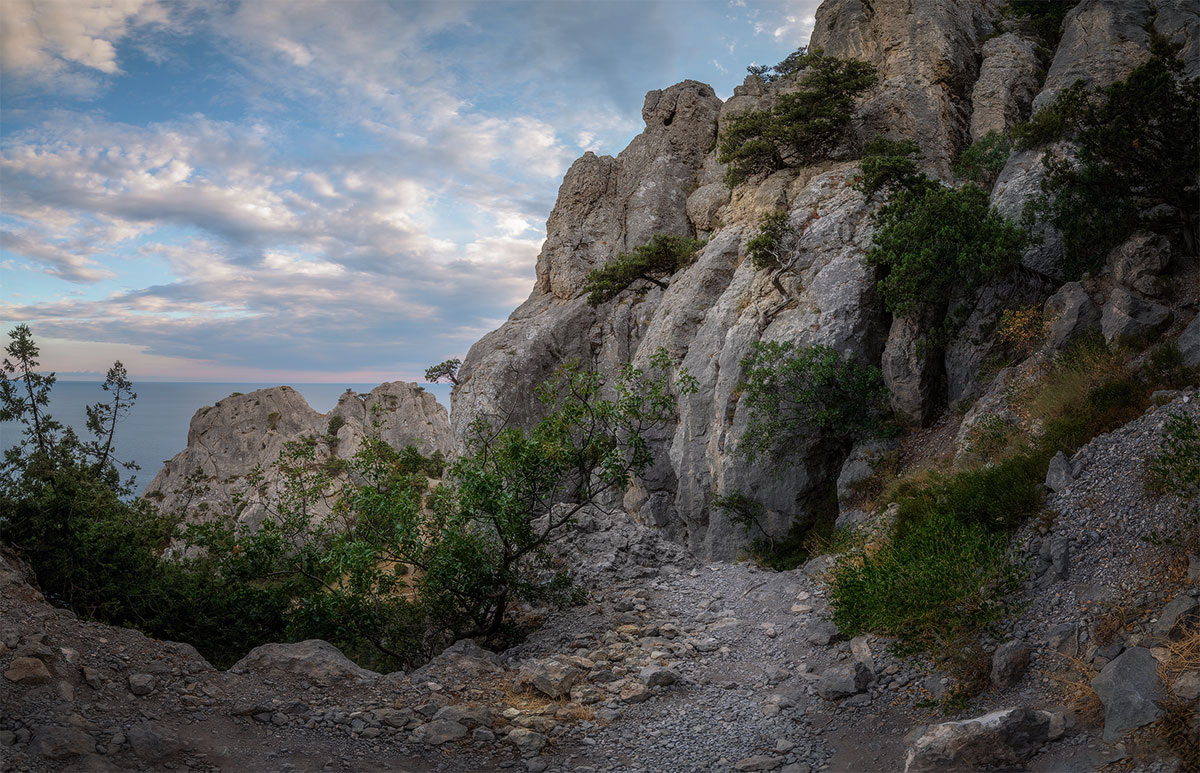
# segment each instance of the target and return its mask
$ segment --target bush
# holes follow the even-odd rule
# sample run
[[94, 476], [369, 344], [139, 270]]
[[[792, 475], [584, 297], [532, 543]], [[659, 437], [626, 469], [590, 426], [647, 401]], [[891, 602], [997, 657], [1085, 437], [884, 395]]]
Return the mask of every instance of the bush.
[[750, 110], [731, 117], [719, 140], [719, 162], [727, 164], [726, 181], [731, 187], [752, 176], [785, 168], [802, 166], [832, 157], [848, 136], [856, 98], [877, 81], [875, 67], [869, 63], [824, 56], [821, 51], [808, 52], [802, 49], [775, 66], [771, 75], [764, 70], [751, 70], [771, 81], [777, 77], [795, 77], [798, 81], [797, 89], [777, 96], [771, 108], [766, 110]]
[[889, 492], [889, 498], [898, 504], [897, 533], [901, 534], [915, 524], [922, 523], [943, 513], [952, 513], [958, 521], [983, 527], [991, 533], [1008, 534], [1040, 509], [1043, 499], [1043, 487], [1049, 456], [1043, 453], [1023, 453], [979, 469], [967, 470], [948, 475], [934, 473], [929, 481], [900, 483]]
[[1051, 54], [1061, 38], [1063, 22], [1068, 11], [1076, 5], [1079, 0], [1010, 0], [1001, 9], [1004, 16], [1011, 18], [1022, 20], [1029, 30], [1038, 40], [1044, 50]]
[[1161, 494], [1174, 494], [1195, 508], [1200, 501], [1200, 424], [1192, 415], [1185, 413], [1172, 413], [1165, 423], [1160, 450], [1148, 461], [1148, 485], [1151, 491]]
[[909, 140], [898, 141], [879, 136], [865, 145], [860, 163], [860, 175], [854, 187], [869, 198], [881, 190], [889, 194], [901, 191], [920, 192], [935, 184], [920, 169], [917, 159], [920, 149], [915, 143]]
[[990, 190], [997, 177], [1006, 164], [1013, 143], [1007, 134], [991, 131], [975, 142], [959, 156], [954, 165], [954, 172], [958, 177], [966, 179], [986, 189]]
[[459, 383], [457, 377], [458, 370], [462, 364], [460, 359], [455, 358], [446, 360], [427, 369], [425, 373], [426, 380], [431, 383], [435, 383], [443, 379], [455, 385]]
[[609, 265], [589, 271], [585, 279], [584, 289], [588, 294], [588, 304], [597, 306], [614, 298], [636, 281], [644, 280], [665, 289], [666, 285], [662, 280], [690, 264], [704, 243], [694, 239], [660, 234], [653, 237], [651, 241], [619, 256]]
[[764, 215], [760, 222], [760, 228], [756, 235], [747, 242], [747, 254], [755, 270], [765, 270], [778, 268], [782, 265], [781, 248], [789, 231], [789, 217], [787, 212], [774, 212]]
[[1069, 279], [1102, 266], [1108, 252], [1136, 230], [1145, 228], [1183, 237], [1187, 254], [1194, 254], [1200, 233], [1200, 194], [1194, 169], [1200, 168], [1200, 141], [1194, 117], [1200, 112], [1200, 79], [1185, 79], [1176, 48], [1156, 34], [1152, 40], [1152, 58], [1124, 79], [1100, 90], [1079, 81], [1061, 92], [1053, 103], [1013, 130], [1019, 145], [1027, 148], [1061, 140], [1070, 141], [1074, 156], [1061, 157], [1052, 152], [1045, 156], [1046, 174], [1042, 183], [1043, 196], [1031, 202], [1028, 217], [1045, 221], [1063, 233], [1065, 254], [1063, 268]]
[[327, 424], [326, 433], [330, 438], [335, 438], [340, 430], [346, 423], [345, 418], [341, 415], [335, 415], [330, 418]]
[[916, 313], [932, 314], [936, 321], [930, 335], [935, 340], [951, 333], [960, 325], [961, 320], [947, 318], [947, 310], [953, 298], [969, 298], [986, 283], [1000, 278], [1017, 266], [1027, 238], [1024, 232], [989, 205], [988, 194], [972, 184], [957, 190], [934, 184], [921, 188], [896, 190], [874, 217], [876, 228], [866, 261], [884, 272], [878, 287], [887, 310], [899, 317]]
[[794, 463], [797, 447], [815, 430], [841, 443], [848, 443], [860, 438], [890, 432], [893, 426], [888, 392], [878, 368], [854, 362], [825, 345], [801, 348], [790, 342], [756, 342], [743, 362], [743, 397], [750, 411], [750, 420], [738, 446], [739, 452], [749, 461], [766, 457], [779, 470]]
[[847, 555], [834, 569], [830, 590], [834, 621], [845, 635], [852, 636], [871, 631], [895, 637], [901, 652], [931, 651], [942, 662], [953, 659], [967, 644], [1000, 621], [1009, 610], [1004, 598], [1018, 587], [1022, 575], [1008, 558], [1006, 535], [995, 533], [969, 518], [963, 518], [953, 511], [938, 509], [923, 520], [917, 521], [875, 550], [862, 550]]

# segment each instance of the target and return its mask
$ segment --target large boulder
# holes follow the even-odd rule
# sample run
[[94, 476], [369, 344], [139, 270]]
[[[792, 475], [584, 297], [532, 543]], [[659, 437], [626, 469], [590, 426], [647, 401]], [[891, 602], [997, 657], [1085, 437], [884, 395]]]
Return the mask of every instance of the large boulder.
[[892, 408], [917, 424], [924, 425], [937, 413], [941, 405], [942, 368], [943, 362], [934, 346], [927, 345], [924, 340], [928, 327], [916, 316], [896, 317], [893, 322], [882, 357], [881, 366], [884, 382], [892, 393]]
[[1172, 317], [1171, 309], [1165, 305], [1143, 298], [1123, 287], [1117, 286], [1112, 289], [1102, 309], [1101, 318], [1101, 327], [1105, 341], [1111, 346], [1117, 345], [1126, 339], [1150, 339], [1169, 325]]
[[1160, 295], [1157, 278], [1167, 267], [1171, 259], [1171, 243], [1164, 235], [1139, 232], [1111, 251], [1107, 259], [1107, 264], [1115, 279], [1124, 286], [1148, 296], [1156, 296]]
[[1065, 725], [1061, 715], [1027, 708], [1014, 708], [995, 711], [977, 718], [936, 724], [918, 738], [907, 751], [905, 773], [921, 773], [927, 771], [956, 771], [995, 766], [1018, 765], [1030, 757], [1044, 744], [1061, 736]]
[[840, 500], [848, 499], [853, 496], [856, 487], [871, 477], [885, 455], [897, 448], [899, 444], [898, 440], [890, 438], [863, 440], [854, 446], [843, 463], [837, 479], [837, 494]]
[[253, 649], [229, 670], [236, 672], [262, 674], [274, 672], [295, 675], [324, 685], [348, 680], [364, 680], [379, 677], [377, 673], [362, 668], [348, 659], [342, 652], [328, 642], [314, 639], [295, 643], [262, 645]]
[[1063, 350], [1072, 340], [1094, 333], [1100, 329], [1101, 315], [1099, 308], [1081, 284], [1076, 281], [1066, 283], [1047, 300], [1044, 306], [1044, 317], [1049, 322], [1048, 339], [1049, 345], [1055, 350]]
[[1104, 706], [1105, 717], [1103, 737], [1105, 741], [1117, 741], [1129, 731], [1158, 720], [1163, 715], [1162, 702], [1165, 696], [1164, 688], [1157, 671], [1157, 661], [1146, 647], [1134, 647], [1127, 650], [1109, 663], [1104, 668], [1092, 681], [1091, 685]]
[[562, 657], [552, 657], [526, 662], [518, 673], [517, 680], [518, 686], [531, 687], [551, 698], [560, 698], [569, 696], [571, 688], [585, 676], [584, 670], [577, 665]]

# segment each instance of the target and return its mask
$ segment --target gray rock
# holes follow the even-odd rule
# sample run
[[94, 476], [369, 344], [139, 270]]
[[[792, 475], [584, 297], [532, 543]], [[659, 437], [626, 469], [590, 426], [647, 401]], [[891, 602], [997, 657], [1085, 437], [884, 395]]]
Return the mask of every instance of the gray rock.
[[870, 514], [863, 510], [856, 509], [840, 512], [835, 521], [835, 529], [853, 529], [862, 524], [867, 522], [870, 518]]
[[654, 666], [648, 666], [640, 670], [639, 678], [643, 683], [650, 687], [663, 686], [668, 686], [674, 684], [678, 679], [678, 674], [670, 668], [666, 668]]
[[995, 650], [992, 657], [991, 680], [997, 687], [1009, 687], [1018, 683], [1027, 670], [1030, 661], [1031, 649], [1021, 641], [1017, 640], [1004, 643]]
[[1048, 341], [1055, 351], [1061, 351], [1073, 340], [1100, 330], [1101, 315], [1100, 310], [1080, 283], [1076, 281], [1066, 283], [1047, 300], [1044, 307], [1044, 315], [1049, 322]]
[[1185, 626], [1200, 622], [1200, 600], [1182, 591], [1176, 595], [1164, 608], [1151, 629], [1151, 634], [1155, 637], [1162, 639], [1176, 638], [1182, 634]]
[[845, 500], [853, 495], [855, 487], [871, 477], [883, 456], [898, 447], [898, 439], [873, 439], [858, 442], [851, 450], [843, 464], [837, 479], [837, 492], [839, 499]]
[[1138, 296], [1124, 287], [1117, 286], [1113, 288], [1102, 310], [1101, 327], [1106, 342], [1112, 347], [1127, 338], [1149, 338], [1161, 331], [1170, 323], [1172, 312], [1167, 306]]
[[1171, 258], [1171, 247], [1169, 239], [1163, 235], [1139, 232], [1111, 251], [1107, 260], [1108, 266], [1116, 281], [1129, 288], [1148, 296], [1156, 296], [1160, 294], [1157, 281], [1158, 276], [1167, 268]]
[[[1027, 203], [1035, 197], [1041, 195], [1041, 183], [1046, 174], [1043, 160], [1044, 152], [1036, 150], [1012, 153], [993, 186], [991, 201], [1002, 214], [1015, 221], [1020, 221]], [[1022, 254], [1021, 265], [1044, 276], [1061, 279], [1061, 262], [1063, 255], [1063, 241], [1061, 233], [1046, 223], [1035, 223], [1031, 243]]]
[[1091, 685], [1104, 706], [1105, 720], [1103, 737], [1105, 741], [1117, 741], [1127, 732], [1158, 720], [1162, 715], [1163, 686], [1157, 672], [1157, 663], [1149, 650], [1143, 647], [1132, 647], [1111, 662], [1092, 680]]
[[552, 698], [568, 697], [572, 687], [584, 677], [584, 672], [579, 666], [556, 657], [530, 661], [522, 665], [517, 677], [517, 683], [522, 686], [529, 686]]
[[[357, 452], [368, 433], [379, 431], [379, 437], [397, 450], [411, 444], [427, 455], [436, 451], [450, 453], [453, 442], [447, 411], [432, 394], [416, 383], [391, 382], [380, 385], [364, 396], [347, 390], [327, 415], [313, 410], [296, 390], [282, 386], [229, 397], [197, 411], [190, 421], [187, 448], [168, 461], [147, 487], [147, 496], [163, 511], [186, 510], [196, 516], [207, 510], [220, 514], [231, 510], [231, 497], [248, 489], [247, 475], [261, 465], [268, 491], [277, 491], [283, 480], [275, 465], [286, 444], [307, 435], [317, 439], [317, 459], [349, 459]], [[247, 524], [256, 526], [267, 513], [252, 500], [238, 515]], [[335, 416], [344, 422], [333, 438], [327, 431]], [[194, 478], [203, 480], [202, 490], [197, 493]]]
[[447, 720], [455, 722], [470, 729], [482, 726], [491, 726], [492, 718], [490, 710], [485, 706], [470, 706], [459, 704], [454, 704], [443, 707], [437, 711], [433, 718], [435, 720]]
[[354, 679], [364, 680], [377, 678], [379, 674], [362, 668], [348, 659], [333, 645], [321, 640], [308, 640], [297, 643], [285, 644], [268, 644], [255, 647], [230, 670], [257, 673], [267, 673], [275, 671], [297, 675], [321, 684], [329, 684]]
[[1061, 654], [1074, 657], [1079, 655], [1079, 634], [1076, 626], [1071, 623], [1060, 623], [1051, 628], [1046, 638], [1049, 648]]
[[935, 347], [922, 345], [922, 339], [929, 325], [916, 316], [896, 317], [893, 322], [882, 357], [881, 365], [884, 381], [891, 392], [893, 408], [914, 422], [923, 425], [933, 418], [941, 407], [942, 361]]
[[971, 96], [972, 107], [970, 132], [972, 140], [978, 141], [990, 132], [1003, 133], [1025, 117], [1039, 85], [1038, 78], [1040, 66], [1033, 45], [1015, 33], [1009, 32], [986, 41], [981, 50], [983, 59]]
[[51, 674], [43, 661], [34, 657], [24, 657], [20, 656], [13, 658], [8, 668], [4, 671], [4, 675], [7, 680], [26, 686], [33, 686], [47, 684], [51, 681]]
[[183, 745], [173, 730], [150, 721], [144, 721], [129, 728], [125, 735], [134, 753], [144, 761], [154, 763], [159, 762], [183, 750]]
[[1045, 480], [1045, 486], [1056, 494], [1062, 494], [1073, 482], [1071, 464], [1063, 452], [1059, 451], [1050, 461]]
[[30, 753], [52, 760], [64, 760], [95, 753], [97, 744], [92, 737], [81, 729], [70, 727], [45, 726], [38, 729], [33, 733], [30, 743]]
[[410, 680], [414, 683], [448, 681], [457, 681], [500, 672], [502, 668], [500, 657], [495, 653], [481, 647], [470, 639], [463, 639], [448, 647], [426, 664], [412, 672]]
[[804, 630], [802, 635], [809, 642], [818, 646], [828, 646], [834, 642], [844, 638], [835, 624], [831, 620], [824, 618], [818, 618], [811, 621]]
[[411, 740], [416, 743], [423, 743], [429, 745], [439, 745], [465, 737], [468, 731], [465, 726], [448, 719], [435, 719], [414, 729], [411, 735]]
[[734, 764], [734, 769], [738, 771], [763, 771], [774, 770], [780, 767], [783, 762], [782, 758], [770, 755], [757, 755], [745, 758], [738, 761]]
[[1186, 702], [1195, 702], [1200, 699], [1200, 672], [1194, 671], [1182, 674], [1171, 683], [1171, 691], [1178, 698]]
[[870, 683], [873, 677], [871, 669], [861, 662], [857, 661], [850, 665], [832, 667], [824, 672], [816, 684], [816, 692], [823, 698], [827, 700], [837, 700], [863, 692]]
[[517, 728], [511, 729], [505, 739], [516, 746], [523, 756], [535, 756], [540, 752], [547, 742], [547, 737], [540, 733], [524, 728]]
[[1184, 364], [1188, 367], [1193, 368], [1200, 367], [1200, 314], [1197, 314], [1179, 336], [1177, 343], [1182, 355]]
[[157, 681], [153, 675], [144, 673], [133, 673], [128, 678], [128, 683], [130, 691], [135, 695], [140, 696], [144, 696], [152, 693], [157, 685]]
[[1026, 708], [1001, 709], [973, 719], [942, 723], [933, 726], [917, 739], [907, 751], [905, 773], [920, 773], [927, 771], [969, 770], [987, 766], [1020, 764], [1035, 754], [1042, 745], [1061, 736], [1064, 724], [1062, 716]]
[[687, 214], [697, 231], [711, 231], [717, 223], [716, 218], [717, 211], [730, 201], [730, 189], [722, 182], [717, 182], [700, 186], [688, 197], [686, 206]]

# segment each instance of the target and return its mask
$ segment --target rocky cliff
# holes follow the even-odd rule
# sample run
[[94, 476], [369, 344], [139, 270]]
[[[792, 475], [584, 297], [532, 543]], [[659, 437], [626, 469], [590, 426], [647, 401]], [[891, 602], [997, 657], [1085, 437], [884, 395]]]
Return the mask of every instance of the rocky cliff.
[[[347, 390], [327, 415], [314, 411], [297, 391], [285, 385], [227, 397], [215, 405], [199, 409], [190, 422], [187, 447], [166, 463], [147, 488], [146, 496], [165, 511], [185, 510], [195, 514], [211, 508], [226, 508], [234, 494], [247, 488], [247, 477], [258, 467], [263, 467], [266, 485], [275, 486], [280, 478], [271, 468], [287, 444], [306, 436], [317, 438], [317, 461], [349, 460], [361, 446], [364, 437], [373, 432], [396, 449], [412, 445], [425, 454], [450, 452], [452, 441], [447, 411], [432, 394], [413, 383], [388, 382], [363, 395]], [[256, 507], [248, 507], [241, 514], [245, 520], [259, 517]]]
[[[676, 426], [655, 439], [658, 461], [645, 480], [628, 490], [624, 507], [639, 522], [657, 527], [704, 557], [730, 558], [745, 540], [742, 530], [710, 507], [714, 494], [749, 489], [768, 505], [771, 532], [780, 533], [830, 489], [844, 459], [814, 439], [784, 479], [740, 463], [735, 453], [748, 413], [739, 400], [740, 362], [756, 341], [785, 340], [804, 345], [824, 344], [882, 369], [898, 410], [920, 424], [932, 422], [947, 406], [974, 399], [984, 390], [978, 374], [993, 353], [988, 334], [1003, 308], [1042, 302], [1058, 289], [1054, 264], [1061, 247], [1051, 232], [1022, 259], [1027, 268], [973, 299], [966, 326], [941, 356], [920, 348], [921, 320], [889, 318], [875, 293], [875, 276], [863, 261], [871, 236], [873, 206], [851, 187], [858, 169], [852, 161], [831, 161], [727, 188], [715, 152], [718, 134], [732, 114], [769, 104], [777, 88], [751, 75], [724, 103], [705, 85], [690, 80], [647, 95], [642, 114], [647, 128], [614, 158], [587, 153], [568, 169], [550, 217], [532, 294], [501, 327], [474, 344], [464, 362], [453, 395], [453, 425], [460, 432], [475, 416], [503, 416], [525, 425], [536, 419], [539, 407], [526, 396], [560, 364], [573, 358], [608, 375], [625, 363], [643, 364], [661, 346], [700, 381], [699, 391], [683, 400]], [[922, 150], [927, 173], [949, 180], [954, 156], [989, 131], [1006, 129], [1079, 77], [1103, 85], [1121, 77], [1148, 56], [1150, 25], [1182, 45], [1190, 76], [1200, 71], [1200, 18], [1186, 0], [1084, 0], [1067, 13], [1058, 47], [1051, 53], [1020, 29], [1006, 29], [1000, 3], [990, 0], [828, 0], [818, 10], [811, 45], [835, 56], [868, 60], [878, 67], [880, 81], [859, 105], [855, 130], [860, 141], [879, 135], [916, 140]], [[585, 273], [659, 233], [707, 238], [693, 265], [673, 275], [667, 288], [634, 288], [593, 309], [581, 292]], [[802, 234], [795, 245], [794, 270], [781, 278], [782, 290], [745, 260], [747, 244], [764, 213], [783, 209]], [[1008, 215], [1018, 215], [1042, 179], [1039, 153], [1013, 154], [992, 190], [993, 203]], [[1144, 302], [1139, 290], [1096, 287], [1100, 304], [1135, 306]], [[1175, 317], [1191, 317], [1195, 306], [1184, 306]]]

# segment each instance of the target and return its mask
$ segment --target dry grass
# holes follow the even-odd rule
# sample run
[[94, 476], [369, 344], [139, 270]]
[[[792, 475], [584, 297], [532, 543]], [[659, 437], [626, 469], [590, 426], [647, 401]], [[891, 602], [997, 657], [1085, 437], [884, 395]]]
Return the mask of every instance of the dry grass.
[[1061, 702], [1072, 711], [1081, 723], [1090, 726], [1098, 726], [1103, 718], [1103, 704], [1091, 686], [1091, 682], [1099, 672], [1086, 662], [1078, 658], [1057, 653], [1052, 653], [1063, 660], [1066, 669], [1062, 672], [1041, 672], [1058, 685]]

